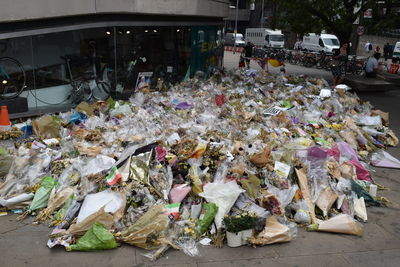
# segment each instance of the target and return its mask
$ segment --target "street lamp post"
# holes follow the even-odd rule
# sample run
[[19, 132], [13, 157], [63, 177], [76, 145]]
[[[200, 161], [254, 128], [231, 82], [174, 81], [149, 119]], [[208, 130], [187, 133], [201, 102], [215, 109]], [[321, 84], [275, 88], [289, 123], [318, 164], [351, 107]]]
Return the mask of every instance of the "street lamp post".
[[264, 0], [262, 0], [262, 4], [261, 15], [261, 19], [260, 24], [261, 26], [259, 27], [263, 28], [264, 22]]
[[238, 6], [239, 0], [236, 0], [236, 7], [235, 22], [234, 37], [234, 48], [233, 52], [235, 55], [236, 47], [236, 40], [237, 30], [238, 14]]

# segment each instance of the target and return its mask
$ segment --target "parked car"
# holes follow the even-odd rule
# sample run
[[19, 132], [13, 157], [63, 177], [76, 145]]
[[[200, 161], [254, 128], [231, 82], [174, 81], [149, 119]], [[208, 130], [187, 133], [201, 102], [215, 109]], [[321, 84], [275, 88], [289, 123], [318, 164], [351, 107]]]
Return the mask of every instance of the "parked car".
[[236, 42], [236, 46], [239, 47], [244, 47], [246, 43], [245, 42], [243, 35], [244, 34], [238, 33], [236, 35], [233, 33], [227, 33], [224, 38], [224, 45], [230, 46], [234, 46]]

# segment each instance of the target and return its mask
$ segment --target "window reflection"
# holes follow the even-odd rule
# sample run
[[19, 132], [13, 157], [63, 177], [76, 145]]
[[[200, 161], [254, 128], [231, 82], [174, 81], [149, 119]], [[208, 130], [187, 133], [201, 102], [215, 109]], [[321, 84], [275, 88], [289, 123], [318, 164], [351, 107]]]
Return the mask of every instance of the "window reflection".
[[191, 42], [190, 44], [191, 37], [187, 27], [166, 27], [117, 27], [118, 34], [116, 39], [117, 49], [117, 78], [116, 87], [118, 92], [131, 92], [135, 90], [139, 73], [144, 72], [152, 72], [153, 74], [151, 81], [153, 89], [159, 79], [167, 80], [171, 83], [181, 81], [185, 76], [188, 70], [190, 62]]
[[221, 40], [221, 28], [214, 26], [121, 26], [117, 27], [105, 27], [52, 33], [0, 40], [0, 57], [13, 57], [21, 63], [26, 75], [26, 90], [20, 96], [28, 98], [29, 107], [65, 104], [71, 103], [71, 81], [80, 80], [99, 79], [103, 82], [107, 83], [114, 98], [129, 96], [135, 91], [140, 73], [152, 73], [149, 88], [154, 89], [161, 89], [158, 83], [172, 84], [194, 75], [195, 71], [200, 70], [207, 72], [212, 68], [222, 66], [223, 47]]

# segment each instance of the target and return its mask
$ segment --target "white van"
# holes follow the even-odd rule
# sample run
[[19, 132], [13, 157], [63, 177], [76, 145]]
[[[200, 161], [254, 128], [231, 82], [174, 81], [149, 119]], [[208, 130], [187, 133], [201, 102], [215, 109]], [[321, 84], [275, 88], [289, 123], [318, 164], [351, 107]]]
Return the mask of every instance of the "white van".
[[303, 42], [301, 46], [301, 48], [304, 50], [320, 52], [318, 51], [324, 51], [328, 53], [333, 53], [335, 49], [336, 50], [340, 49], [340, 44], [339, 40], [335, 35], [329, 34], [324, 34], [318, 35], [314, 33], [309, 33], [303, 37]]
[[396, 42], [395, 46], [394, 47], [392, 57], [392, 61], [393, 63], [397, 62], [397, 64], [400, 60], [400, 42]]
[[235, 34], [233, 33], [227, 33], [224, 38], [224, 45], [230, 46], [234, 46], [236, 42], [236, 46], [239, 47], [244, 47], [246, 43], [245, 42], [243, 35], [241, 33], [237, 33], [236, 36], [236, 40], [235, 38]]
[[249, 28], [247, 29], [246, 30], [246, 37], [245, 39], [246, 43], [249, 42], [253, 43], [255, 46], [262, 47], [268, 47], [280, 49], [284, 48], [285, 42], [285, 38], [281, 30], [274, 30], [263, 28]]

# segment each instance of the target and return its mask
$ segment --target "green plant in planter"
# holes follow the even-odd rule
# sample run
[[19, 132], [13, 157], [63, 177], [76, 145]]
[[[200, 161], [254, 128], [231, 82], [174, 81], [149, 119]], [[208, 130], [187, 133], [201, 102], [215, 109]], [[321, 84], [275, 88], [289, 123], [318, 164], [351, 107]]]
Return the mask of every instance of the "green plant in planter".
[[226, 215], [223, 220], [227, 232], [237, 233], [244, 230], [253, 229], [256, 225], [258, 220], [258, 216], [254, 213], [245, 212], [235, 216], [228, 216]]

